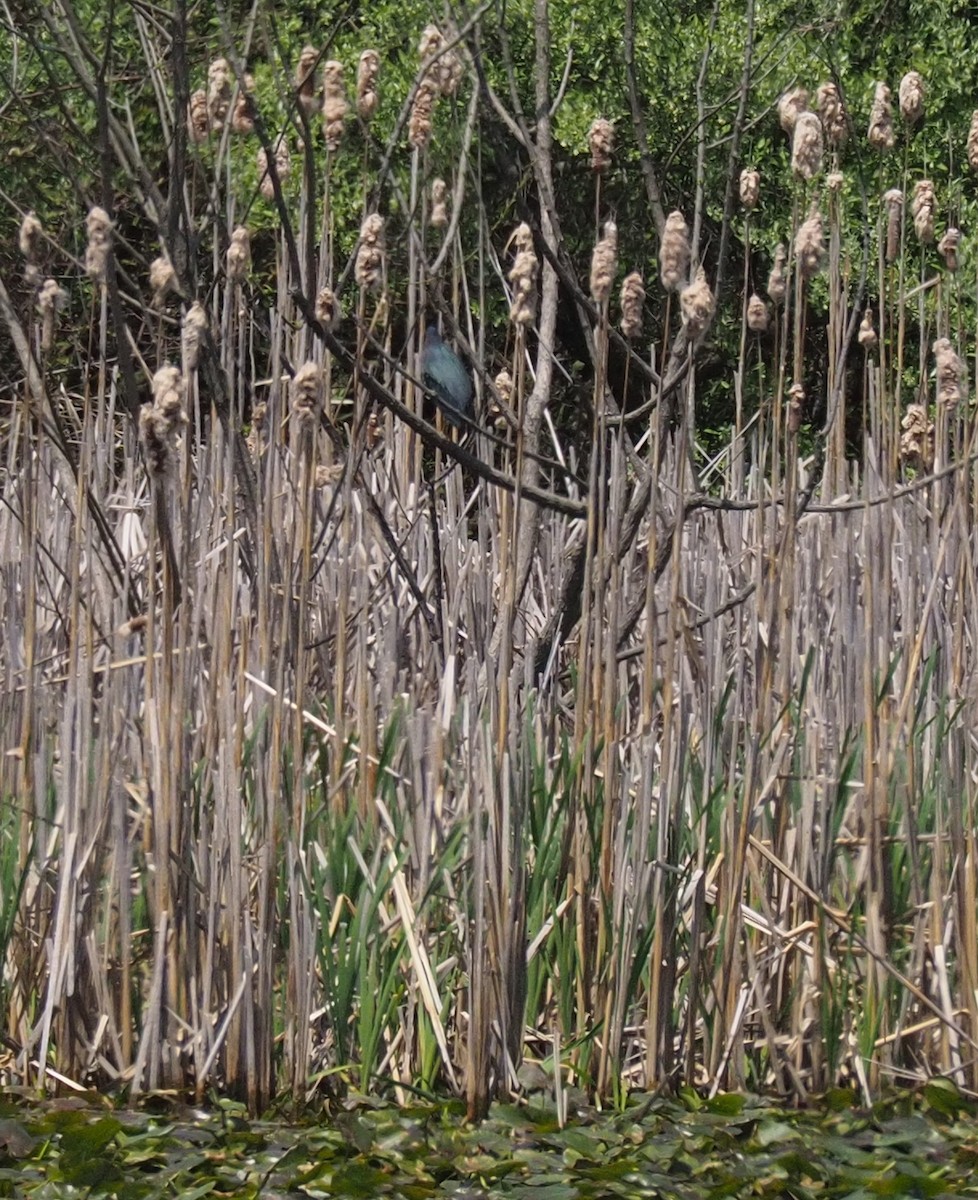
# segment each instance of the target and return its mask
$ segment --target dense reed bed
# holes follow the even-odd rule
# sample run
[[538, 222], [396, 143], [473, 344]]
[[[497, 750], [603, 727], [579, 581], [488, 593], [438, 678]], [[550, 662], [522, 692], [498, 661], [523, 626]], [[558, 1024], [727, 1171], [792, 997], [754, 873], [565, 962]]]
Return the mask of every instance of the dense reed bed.
[[[649, 227], [649, 271], [625, 279], [602, 196], [614, 131], [596, 122], [591, 142], [596, 228], [592, 265], [571, 261], [546, 199], [529, 225], [480, 209], [480, 91], [471, 40], [427, 30], [414, 83], [386, 144], [411, 147], [394, 170], [370, 137], [380, 83], [367, 54], [348, 102], [340, 68], [312, 49], [268, 109], [230, 44], [199, 93], [167, 72], [157, 29], [138, 25], [169, 148], [168, 183], [154, 180], [118, 107], [101, 108], [100, 147], [128, 188], [89, 210], [86, 238], [62, 245], [27, 222], [20, 243], [28, 285], [6, 279], [0, 300], [22, 374], [3, 408], [0, 609], [0, 941], [7, 1080], [35, 1085], [231, 1091], [258, 1109], [283, 1092], [300, 1101], [345, 1090], [460, 1093], [478, 1115], [493, 1094], [547, 1083], [563, 1113], [570, 1084], [610, 1101], [632, 1088], [755, 1088], [801, 1099], [843, 1082], [864, 1092], [941, 1073], [978, 1088], [978, 935], [974, 420], [968, 394], [975, 298], [940, 208], [893, 154], [864, 177], [901, 190], [862, 195], [846, 173], [840, 94], [781, 105], [792, 149], [794, 215], [775, 228], [732, 150], [725, 253], [743, 247], [743, 278], [705, 266], [702, 193]], [[477, 381], [476, 427], [445, 427], [418, 382], [425, 313], [436, 313]], [[739, 352], [730, 362], [736, 418], [704, 455], [697, 368], [715, 316], [715, 292], [740, 316]], [[558, 303], [570, 306], [587, 337], [583, 437], [570, 438], [547, 405], [570, 366], [553, 354]], [[331, 188], [336, 158], [363, 147], [361, 232], [341, 226]], [[544, 198], [552, 152], [546, 115], [525, 136], [532, 185]], [[436, 178], [430, 132], [450, 103], [460, 157]], [[46, 29], [83, 86], [92, 68], [54, 5]], [[158, 242], [133, 247], [120, 212], [134, 204]], [[621, 419], [621, 371], [645, 397]], [[879, 93], [869, 137], [886, 147], [886, 113]], [[503, 304], [495, 326], [475, 319]]]

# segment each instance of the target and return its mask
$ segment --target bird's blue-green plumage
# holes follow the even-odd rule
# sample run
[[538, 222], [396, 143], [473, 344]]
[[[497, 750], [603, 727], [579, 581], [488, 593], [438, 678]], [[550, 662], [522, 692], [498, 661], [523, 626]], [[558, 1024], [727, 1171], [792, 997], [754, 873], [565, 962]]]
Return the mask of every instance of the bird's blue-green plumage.
[[445, 343], [434, 325], [429, 325], [426, 330], [424, 346], [421, 359], [421, 375], [424, 386], [432, 394], [448, 420], [457, 425], [459, 413], [471, 419], [473, 412], [473, 384], [466, 370], [457, 356]]

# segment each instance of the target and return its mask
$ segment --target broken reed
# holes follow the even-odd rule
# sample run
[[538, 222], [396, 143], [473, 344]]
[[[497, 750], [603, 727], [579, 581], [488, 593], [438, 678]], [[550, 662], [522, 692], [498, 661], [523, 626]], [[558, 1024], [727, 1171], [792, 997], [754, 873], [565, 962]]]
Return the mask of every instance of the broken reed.
[[[317, 296], [316, 317], [331, 330], [339, 319], [330, 199], [308, 169], [291, 185], [292, 153], [277, 133], [260, 148], [257, 186], [282, 215], [295, 195], [298, 250], [280, 228], [275, 307], [257, 384], [249, 385], [255, 327], [249, 234], [232, 188], [222, 192], [229, 239], [215, 290], [186, 310], [179, 347], [159, 323], [153, 401], [135, 424], [121, 411], [103, 359], [92, 390], [76, 399], [77, 472], [48, 430], [62, 418], [45, 365], [60, 302], [42, 299], [38, 370], [5, 440], [2, 726], [14, 743], [1, 766], [5, 1030], [19, 1050], [6, 1075], [50, 1088], [65, 1080], [129, 1088], [221, 1087], [260, 1107], [284, 1087], [298, 1100], [343, 1087], [464, 1091], [476, 1113], [492, 1092], [513, 1090], [522, 1054], [544, 1062], [559, 1101], [568, 1080], [606, 1096], [665, 1085], [772, 1088], [799, 1099], [845, 1081], [872, 1097], [883, 1083], [941, 1072], [978, 1087], [976, 989], [974, 664], [972, 426], [951, 303], [925, 310], [909, 303], [917, 274], [950, 294], [952, 272], [901, 240], [902, 199], [887, 191], [877, 231], [876, 316], [857, 312], [840, 250], [846, 232], [837, 159], [822, 191], [823, 154], [839, 155], [845, 116], [827, 84], [814, 115], [798, 92], [781, 105], [798, 181], [795, 227], [763, 230], [781, 241], [764, 298], [745, 286], [736, 428], [711, 468], [708, 499], [690, 468], [693, 371], [673, 410], [653, 406], [642, 435], [615, 420], [603, 384], [612, 329], [618, 234], [607, 224], [594, 252], [590, 290], [596, 313], [591, 480], [555, 471], [547, 484], [579, 505], [572, 516], [425, 458], [410, 427], [374, 406], [363, 372], [416, 414], [424, 399], [392, 355], [386, 229], [380, 213], [366, 213], [354, 259], [355, 371], [309, 330], [294, 295]], [[469, 305], [460, 243], [441, 244], [458, 171], [446, 169], [426, 223], [422, 197], [439, 97], [462, 84], [461, 59], [426, 29], [407, 134], [412, 154], [408, 311], [419, 328], [429, 288], [457, 280], [460, 315]], [[662, 229], [661, 291], [630, 276], [619, 316], [640, 347], [642, 297], [666, 323], [654, 359], [679, 364], [707, 333], [716, 302], [678, 210]], [[531, 400], [524, 331], [546, 316], [532, 231], [519, 227], [507, 252], [513, 356], [499, 379], [504, 448], [477, 434], [478, 456], [522, 478], [523, 414]], [[251, 138], [250, 84], [222, 63], [190, 105], [195, 143], [231, 156], [224, 123]], [[341, 155], [347, 110], [340, 68], [305, 49], [295, 75], [297, 106]], [[105, 345], [111, 220], [98, 208], [88, 216], [91, 319]], [[903, 412], [906, 331], [921, 315], [933, 333], [936, 377]], [[829, 365], [823, 396], [807, 394], [805, 336], [823, 318], [810, 304], [815, 277], [826, 279]], [[368, 55], [358, 74], [358, 114], [372, 119], [382, 81]], [[596, 202], [615, 142], [606, 122], [592, 130]], [[869, 138], [885, 150], [893, 136], [888, 91], [878, 88]], [[181, 308], [165, 254], [153, 274], [156, 308]], [[551, 638], [579, 586], [583, 617], [563, 645]], [[760, 265], [760, 215], [747, 228], [745, 282]], [[28, 269], [43, 261], [40, 230], [26, 222], [21, 243]], [[819, 401], [829, 415], [811, 453], [801, 431]], [[914, 216], [926, 242], [934, 193], [917, 187]], [[536, 523], [530, 562], [513, 550], [525, 521]], [[740, 197], [754, 211], [763, 182], [746, 170]], [[842, 435], [854, 403], [862, 442], [854, 455]], [[547, 457], [573, 461], [552, 432]]]

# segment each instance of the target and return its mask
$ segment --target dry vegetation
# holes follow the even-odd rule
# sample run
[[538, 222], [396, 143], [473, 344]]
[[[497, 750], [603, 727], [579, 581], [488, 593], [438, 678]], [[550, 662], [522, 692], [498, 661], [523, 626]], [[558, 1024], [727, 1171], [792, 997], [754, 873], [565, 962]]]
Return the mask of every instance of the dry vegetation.
[[[702, 200], [661, 222], [657, 271], [627, 281], [621, 337], [616, 229], [603, 221], [600, 186], [615, 149], [608, 123], [591, 131], [597, 227], [588, 299], [561, 255], [553, 211], [507, 240], [484, 212], [476, 245], [462, 245], [459, 212], [479, 199], [472, 134], [480, 97], [465, 48], [432, 31], [392, 145], [411, 143], [410, 177], [386, 180], [410, 219], [393, 233], [368, 201], [378, 171], [364, 172], [364, 223], [354, 255], [342, 261], [330, 198], [331, 162], [373, 117], [383, 79], [365, 55], [350, 104], [337, 65], [304, 55], [283, 117], [257, 111], [240, 64], [218, 62], [190, 104], [182, 188], [201, 239], [193, 266], [126, 125], [107, 109], [103, 137], [160, 237], [137, 279], [118, 270], [116, 218], [93, 207], [81, 262], [25, 220], [21, 248], [36, 306], [0, 299], [23, 373], [1, 434], [0, 593], [3, 998], [8, 1080], [231, 1090], [258, 1108], [283, 1089], [300, 1098], [346, 1085], [458, 1091], [480, 1113], [493, 1089], [515, 1090], [523, 1055], [542, 1061], [560, 1098], [568, 1080], [608, 1097], [632, 1087], [773, 1088], [800, 1098], [846, 1079], [872, 1097], [883, 1083], [944, 1072], [978, 1088], [978, 935], [974, 422], [963, 361], [974, 352], [950, 230], [934, 254], [934, 194], [893, 168], [900, 195], [875, 198], [864, 267], [875, 310], [848, 258], [842, 133], [858, 136], [831, 93], [781, 106], [797, 177], [794, 219], [765, 297], [748, 287], [757, 177], [740, 178], [745, 251], [736, 423], [716, 460], [695, 466], [697, 356], [716, 312], [698, 241]], [[455, 314], [446, 331], [470, 365], [489, 362], [488, 330], [473, 322], [487, 288], [505, 296], [512, 323], [493, 351], [507, 375], [476, 373], [478, 428], [438, 434], [416, 379], [426, 304]], [[581, 460], [548, 417], [558, 282], [577, 293], [593, 347], [593, 434]], [[274, 298], [258, 288], [233, 163], [254, 158], [276, 214]], [[444, 96], [456, 93], [465, 126], [453, 175], [432, 181], [429, 138]], [[623, 422], [607, 383], [609, 356], [627, 347], [650, 402]], [[66, 389], [53, 365], [66, 336], [86, 365], [83, 387]], [[541, 195], [550, 165], [547, 117], [526, 141]], [[826, 322], [827, 363], [806, 369], [806, 323]], [[870, 139], [894, 143], [889, 99], [878, 91]], [[59, 325], [62, 297], [47, 275], [70, 287], [86, 318]], [[641, 330], [643, 293], [668, 333], [651, 345]], [[90, 69], [54, 16], [73, 71]], [[173, 94], [162, 66], [157, 80], [165, 126]], [[400, 274], [394, 291], [387, 258], [396, 241]]]

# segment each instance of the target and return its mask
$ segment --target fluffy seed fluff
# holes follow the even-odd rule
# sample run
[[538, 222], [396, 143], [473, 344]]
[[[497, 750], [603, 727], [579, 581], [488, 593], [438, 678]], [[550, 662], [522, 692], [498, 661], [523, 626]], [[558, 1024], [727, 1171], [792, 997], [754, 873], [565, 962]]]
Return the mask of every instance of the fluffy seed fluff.
[[789, 433], [796, 434], [800, 428], [805, 397], [804, 389], [801, 383], [795, 381], [788, 390], [788, 397], [786, 405], [786, 426]]
[[172, 265], [165, 256], [159, 256], [151, 262], [149, 270], [149, 281], [153, 293], [152, 304], [158, 307], [162, 305], [166, 296], [176, 285], [176, 274]]
[[950, 341], [946, 338], [939, 338], [932, 344], [936, 365], [937, 402], [947, 407], [954, 407], [967, 398], [968, 394], [967, 377], [964, 363], [955, 351]]
[[749, 211], [755, 209], [759, 201], [759, 171], [752, 169], [745, 169], [740, 172], [739, 187], [739, 193], [741, 204]]
[[426, 73], [419, 82], [412, 106], [408, 130], [408, 142], [414, 148], [420, 150], [426, 147], [431, 137], [434, 107], [438, 94], [437, 82], [431, 73]]
[[314, 115], [319, 105], [315, 75], [315, 71], [320, 57], [320, 51], [310, 45], [306, 45], [300, 53], [299, 59], [295, 69], [295, 82], [297, 103], [308, 118]]
[[357, 74], [357, 111], [361, 120], [368, 124], [374, 115], [379, 102], [377, 83], [380, 67], [380, 59], [377, 51], [373, 49], [366, 49], [360, 55]]
[[972, 170], [978, 171], [978, 109], [973, 112], [968, 135], [966, 149], [969, 165]]
[[[260, 147], [257, 156], [257, 165], [260, 191], [263, 197], [268, 200], [273, 200], [275, 196], [275, 189], [273, 179], [265, 149]], [[284, 184], [291, 172], [291, 156], [287, 142], [283, 135], [278, 141], [274, 149], [274, 170], [280, 184]]]
[[318, 293], [315, 304], [315, 315], [318, 321], [330, 330], [335, 329], [339, 324], [342, 317], [341, 307], [335, 293], [329, 287], [323, 287]]
[[254, 96], [255, 81], [252, 75], [246, 73], [242, 78], [240, 87], [235, 101], [231, 119], [231, 128], [235, 134], [243, 136], [251, 134], [255, 129], [256, 111]]
[[767, 294], [776, 307], [784, 300], [787, 288], [787, 282], [785, 268], [787, 257], [786, 247], [781, 243], [777, 243], [774, 254], [774, 260], [767, 284]]
[[927, 244], [932, 243], [935, 237], [934, 217], [936, 205], [936, 198], [933, 182], [927, 179], [918, 181], [915, 185], [911, 206], [914, 223], [915, 231], [920, 242]]
[[385, 249], [384, 242], [384, 219], [377, 213], [367, 215], [362, 224], [360, 234], [360, 242], [355, 265], [355, 277], [359, 286], [375, 292], [382, 282]]
[[780, 97], [777, 103], [780, 124], [786, 133], [791, 134], [794, 129], [798, 116], [808, 109], [809, 96], [807, 90], [799, 86], [785, 93]]
[[953, 227], [949, 227], [938, 243], [938, 251], [942, 256], [949, 271], [954, 272], [958, 269], [958, 250], [962, 235], [960, 229]]
[[620, 298], [621, 316], [620, 327], [624, 336], [632, 341], [641, 336], [643, 321], [643, 309], [646, 293], [641, 273], [635, 271], [626, 276], [622, 285]]
[[112, 224], [105, 210], [98, 206], [93, 206], [86, 217], [87, 243], [85, 258], [85, 270], [91, 279], [101, 282], [105, 281], [107, 264], [112, 234]]
[[886, 262], [891, 263], [896, 260], [899, 250], [904, 198], [903, 192], [896, 188], [891, 188], [884, 194], [883, 201], [887, 211]]
[[251, 266], [250, 234], [247, 228], [243, 226], [237, 226], [232, 232], [226, 256], [226, 268], [229, 281], [235, 283], [244, 283]]
[[901, 458], [910, 466], [928, 471], [934, 466], [934, 424], [929, 420], [926, 408], [919, 404], [910, 404], [901, 423], [902, 432], [900, 448]]
[[431, 210], [429, 222], [432, 227], [441, 228], [448, 224], [448, 217], [447, 202], [448, 190], [446, 182], [442, 178], [437, 178], [432, 181], [431, 194]]
[[191, 141], [198, 144], [207, 140], [210, 130], [210, 122], [207, 92], [202, 89], [197, 89], [191, 94], [188, 106], [188, 130]]
[[821, 117], [826, 140], [829, 146], [834, 149], [840, 148], [845, 142], [848, 130], [846, 113], [838, 87], [834, 82], [826, 82], [819, 86], [816, 93], [816, 106]]
[[155, 373], [152, 383], [153, 403], [143, 405], [140, 411], [139, 430], [149, 472], [152, 477], [160, 478], [166, 474], [169, 468], [179, 429], [188, 420], [183, 408], [183, 377], [176, 367], [168, 365], [161, 368]]
[[593, 171], [597, 173], [605, 171], [611, 164], [615, 146], [615, 134], [614, 127], [611, 121], [603, 117], [598, 117], [593, 122], [588, 133], [588, 139], [591, 155], [591, 166]]
[[514, 232], [512, 240], [516, 247], [515, 259], [508, 277], [513, 289], [513, 295], [510, 308], [510, 320], [517, 325], [530, 326], [535, 322], [537, 302], [537, 281], [539, 270], [539, 263], [534, 250], [532, 233], [527, 223], [521, 223]]
[[41, 337], [41, 347], [44, 352], [48, 351], [52, 348], [57, 314], [62, 310], [67, 301], [67, 294], [53, 278], [47, 278], [39, 289], [37, 301], [37, 308], [42, 320]]
[[183, 317], [181, 334], [182, 363], [184, 375], [190, 374], [197, 369], [200, 357], [201, 342], [208, 328], [209, 321], [206, 309], [199, 301], [194, 301]]
[[746, 311], [746, 321], [749, 330], [755, 333], [765, 333], [769, 324], [769, 311], [764, 301], [757, 293], [753, 293], [749, 298]]
[[711, 322], [715, 309], [715, 298], [707, 282], [704, 268], [700, 267], [697, 271], [695, 280], [680, 292], [680, 302], [683, 321], [690, 339], [694, 340], [703, 335]]
[[30, 211], [23, 218], [20, 226], [18, 244], [21, 253], [29, 263], [35, 263], [39, 255], [42, 243], [43, 227], [40, 221], [34, 212]]
[[796, 235], [794, 246], [795, 255], [798, 259], [800, 272], [803, 279], [810, 279], [820, 271], [824, 258], [823, 230], [821, 214], [817, 205], [813, 205], [808, 218], [800, 227]]
[[349, 108], [345, 94], [343, 82], [343, 67], [341, 61], [331, 60], [324, 65], [323, 83], [324, 95], [322, 114], [325, 138], [327, 150], [334, 154], [342, 140], [345, 118]]
[[920, 122], [924, 115], [924, 105], [925, 91], [922, 76], [916, 71], [910, 71], [903, 76], [900, 83], [898, 92], [900, 113], [903, 119], [909, 126], [913, 126]]
[[618, 236], [616, 224], [610, 220], [604, 226], [604, 235], [596, 244], [592, 253], [590, 280], [590, 291], [592, 297], [600, 307], [609, 300], [617, 265], [617, 246]]
[[207, 107], [211, 127], [215, 129], [222, 128], [229, 112], [231, 102], [233, 73], [226, 59], [218, 58], [211, 63], [208, 72]]
[[867, 137], [871, 146], [880, 151], [892, 149], [895, 143], [895, 136], [893, 124], [890, 87], [883, 82], [876, 82]]
[[878, 336], [874, 327], [874, 313], [872, 308], [867, 308], [861, 321], [858, 336], [859, 343], [867, 353], [871, 351], [878, 345]]
[[660, 275], [663, 286], [668, 291], [678, 290], [687, 276], [690, 256], [689, 234], [688, 227], [681, 212], [675, 210], [668, 215], [664, 228], [660, 248]]
[[511, 407], [515, 386], [512, 376], [508, 370], [503, 369], [495, 377], [493, 382], [501, 403], [497, 403], [495, 399], [491, 400], [486, 414], [489, 422], [496, 425], [505, 423], [505, 417], [501, 404]]
[[428, 73], [434, 81], [439, 92], [446, 97], [456, 94], [464, 69], [461, 60], [454, 50], [444, 51], [446, 39], [436, 25], [427, 25], [424, 30], [419, 43], [418, 52], [423, 65], [428, 65]]
[[826, 177], [826, 185], [830, 192], [837, 192], [841, 191], [844, 181], [844, 176], [842, 172], [838, 171], [831, 171]]
[[303, 428], [312, 428], [315, 424], [318, 407], [322, 399], [323, 377], [322, 371], [318, 364], [308, 361], [298, 368], [292, 382], [292, 410]]
[[821, 122], [816, 114], [807, 111], [798, 114], [793, 131], [791, 164], [793, 173], [801, 179], [810, 180], [821, 170], [823, 154], [823, 135]]

